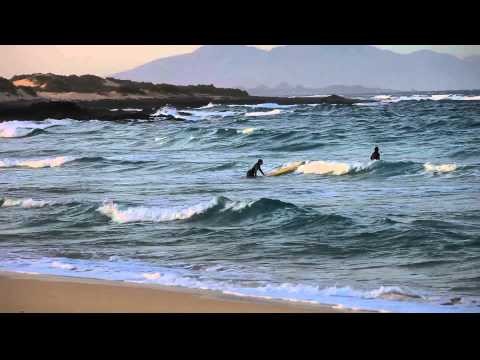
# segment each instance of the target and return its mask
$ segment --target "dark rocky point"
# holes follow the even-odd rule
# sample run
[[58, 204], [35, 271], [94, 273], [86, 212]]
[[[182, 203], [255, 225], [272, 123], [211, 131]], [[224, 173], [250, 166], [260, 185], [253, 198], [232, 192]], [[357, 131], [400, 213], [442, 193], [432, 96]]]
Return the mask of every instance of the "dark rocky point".
[[[308, 104], [340, 104], [349, 105], [361, 101], [334, 95], [323, 97], [299, 97], [295, 98], [279, 97], [250, 96], [245, 90], [225, 88], [218, 88], [212, 85], [197, 85], [181, 86], [166, 84], [157, 84], [110, 78], [104, 79], [95, 75], [67, 76], [51, 74], [16, 75], [10, 80], [0, 78], [0, 93], [16, 94], [13, 100], [0, 102], [0, 121], [13, 120], [40, 120], [50, 118], [58, 119], [67, 118], [82, 120], [94, 119], [110, 121], [131, 120], [147, 120], [152, 119], [151, 114], [161, 107], [168, 105], [181, 109], [205, 106], [211, 102], [217, 104], [248, 104], [277, 103], [281, 105]], [[122, 111], [128, 108], [143, 109], [140, 111]], [[120, 109], [112, 112], [111, 109]]]

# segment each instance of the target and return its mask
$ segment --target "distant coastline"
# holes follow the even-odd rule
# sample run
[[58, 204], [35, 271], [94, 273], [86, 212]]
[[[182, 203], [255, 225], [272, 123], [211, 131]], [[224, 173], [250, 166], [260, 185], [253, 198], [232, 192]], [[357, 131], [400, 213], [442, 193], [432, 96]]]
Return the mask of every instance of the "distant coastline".
[[[71, 118], [80, 120], [93, 119], [106, 120], [149, 119], [154, 110], [167, 105], [179, 107], [195, 107], [204, 106], [210, 103], [225, 104], [248, 104], [277, 103], [281, 105], [304, 104], [344, 104], [349, 105], [362, 101], [335, 95], [317, 98], [307, 97], [291, 98], [287, 97], [253, 96], [246, 91], [240, 89], [226, 88], [218, 88], [212, 85], [202, 85], [180, 86], [165, 84], [157, 84], [99, 77], [94, 75], [68, 76], [50, 74], [15, 75], [11, 80], [0, 78], [0, 121], [11, 120], [38, 120], [48, 118]], [[124, 109], [135, 109], [135, 111], [110, 111], [117, 108]]]
[[240, 88], [245, 90], [250, 94], [254, 96], [303, 96], [326, 95], [334, 94], [351, 96], [366, 95], [393, 94], [402, 92], [398, 90], [379, 88], [372, 88], [359, 85], [335, 85], [319, 88], [310, 88], [299, 85], [297, 86], [292, 86], [287, 83], [282, 83], [275, 87], [261, 86], [250, 88]]

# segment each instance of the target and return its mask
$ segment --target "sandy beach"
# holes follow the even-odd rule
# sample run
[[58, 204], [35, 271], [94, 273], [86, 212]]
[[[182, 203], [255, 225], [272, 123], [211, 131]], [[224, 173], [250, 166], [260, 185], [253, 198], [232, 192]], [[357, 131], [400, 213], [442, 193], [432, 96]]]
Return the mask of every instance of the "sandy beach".
[[5, 272], [0, 272], [0, 312], [9, 313], [58, 313], [62, 312], [71, 313], [96, 313], [100, 312], [117, 313], [233, 313], [282, 313], [313, 312], [328, 313], [351, 312], [345, 309], [337, 309], [330, 306], [257, 299], [226, 295], [211, 291], [193, 290], [181, 288], [79, 278], [28, 274]]

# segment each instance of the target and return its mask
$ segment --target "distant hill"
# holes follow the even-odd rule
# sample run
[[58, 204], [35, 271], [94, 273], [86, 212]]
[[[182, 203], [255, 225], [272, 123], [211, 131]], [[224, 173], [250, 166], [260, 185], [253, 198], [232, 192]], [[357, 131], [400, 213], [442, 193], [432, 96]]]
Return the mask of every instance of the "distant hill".
[[471, 89], [480, 87], [480, 69], [478, 57], [471, 57], [463, 60], [454, 56], [427, 50], [418, 51], [408, 54], [401, 54], [367, 45], [297, 45], [276, 47], [269, 51], [247, 46], [213, 45], [201, 47], [192, 53], [158, 59], [127, 71], [115, 74], [116, 78], [157, 83], [168, 83], [180, 85], [191, 84], [213, 84], [217, 86], [228, 87], [256, 88], [260, 86], [275, 87], [284, 82], [310, 88], [323, 88], [340, 84], [344, 86], [360, 86], [370, 88], [398, 89], [402, 91], [421, 90]]
[[308, 88], [301, 86], [292, 86], [286, 83], [283, 83], [271, 88], [263, 85], [255, 88], [245, 89], [250, 94], [256, 96], [299, 96], [322, 95], [338, 94], [339, 95], [355, 95], [378, 94], [389, 94], [399, 92], [391, 89], [369, 88], [358, 85], [349, 86], [341, 85], [334, 85], [322, 88]]
[[239, 97], [248, 96], [246, 91], [238, 89], [213, 87], [213, 85], [197, 85], [181, 86], [166, 84], [155, 84], [147, 82], [136, 82], [128, 80], [121, 80], [110, 77], [104, 78], [93, 75], [84, 75], [80, 76], [74, 75], [67, 76], [52, 74], [38, 74], [15, 75], [9, 80], [0, 78], [0, 92], [14, 94], [21, 92], [27, 92], [31, 95], [56, 100], [91, 100], [114, 99], [145, 99], [175, 96], [195, 97], [208, 96], [212, 97], [219, 96]]

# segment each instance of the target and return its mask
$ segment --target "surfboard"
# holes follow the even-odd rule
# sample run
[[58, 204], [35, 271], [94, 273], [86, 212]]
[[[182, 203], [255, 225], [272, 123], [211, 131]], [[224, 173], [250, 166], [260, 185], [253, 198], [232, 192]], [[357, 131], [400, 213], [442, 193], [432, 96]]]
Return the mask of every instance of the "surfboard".
[[268, 176], [278, 176], [287, 174], [293, 172], [300, 166], [304, 164], [304, 161], [296, 161], [282, 166], [273, 170], [266, 175]]

